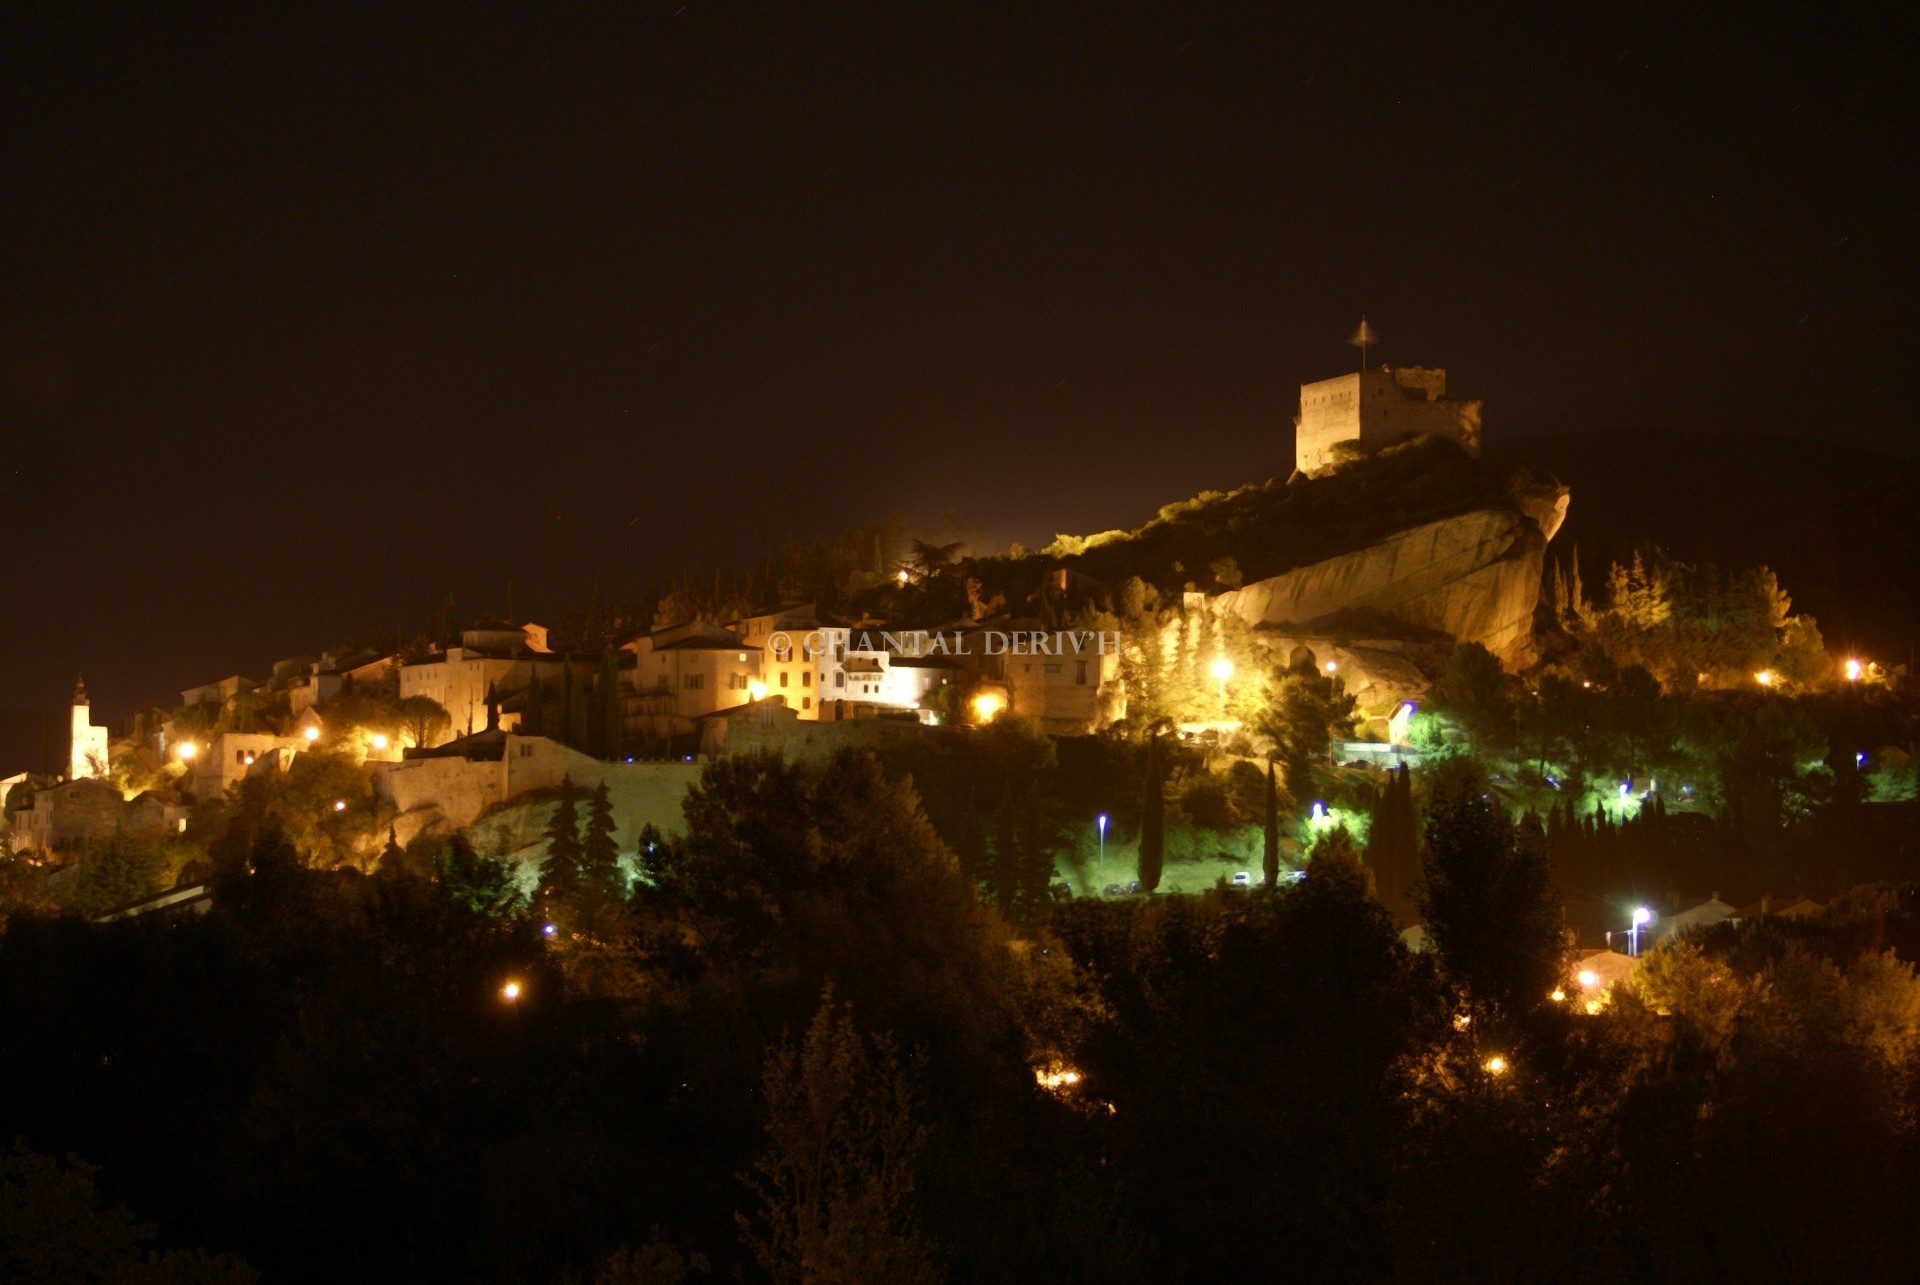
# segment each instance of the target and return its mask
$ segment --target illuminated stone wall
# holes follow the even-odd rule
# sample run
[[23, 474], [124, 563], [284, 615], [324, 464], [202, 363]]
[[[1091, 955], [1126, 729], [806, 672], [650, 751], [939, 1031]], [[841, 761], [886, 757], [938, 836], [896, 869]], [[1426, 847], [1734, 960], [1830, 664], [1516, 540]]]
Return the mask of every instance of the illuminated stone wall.
[[1382, 367], [1303, 385], [1296, 431], [1296, 467], [1312, 475], [1326, 471], [1340, 463], [1339, 445], [1352, 442], [1368, 453], [1423, 434], [1444, 436], [1479, 454], [1481, 402], [1446, 397], [1444, 369]]

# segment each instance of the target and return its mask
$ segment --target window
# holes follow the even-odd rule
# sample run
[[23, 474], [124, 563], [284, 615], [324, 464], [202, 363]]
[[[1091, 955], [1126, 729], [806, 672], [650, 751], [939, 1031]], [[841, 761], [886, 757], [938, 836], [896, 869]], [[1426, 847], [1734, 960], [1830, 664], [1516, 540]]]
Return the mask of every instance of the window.
[[836, 671], [835, 676], [835, 687], [844, 687], [846, 683], [846, 677], [844, 671]]
[[1087, 664], [1085, 660], [1076, 661], [1075, 680], [1076, 685], [1086, 685], [1088, 680]]
[[811, 709], [811, 697], [803, 697], [802, 704], [802, 709]]
[[1043, 666], [1043, 672], [1047, 674], [1059, 674], [1062, 670], [1061, 665], [1057, 663], [1045, 663]]
[[779, 675], [779, 687], [786, 688], [789, 684], [789, 672], [783, 669]]
[[684, 675], [683, 687], [688, 690], [701, 690], [704, 685], [704, 675], [697, 673]]
[[802, 683], [803, 688], [811, 686], [811, 670], [803, 671], [801, 675]]

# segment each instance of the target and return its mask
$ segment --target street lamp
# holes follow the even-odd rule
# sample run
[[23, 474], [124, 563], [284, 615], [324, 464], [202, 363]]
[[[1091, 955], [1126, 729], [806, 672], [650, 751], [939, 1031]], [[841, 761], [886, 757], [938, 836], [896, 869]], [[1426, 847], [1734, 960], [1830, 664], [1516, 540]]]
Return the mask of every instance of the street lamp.
[[1233, 676], [1234, 666], [1230, 659], [1220, 656], [1213, 661], [1210, 667], [1211, 674], [1218, 682], [1220, 699], [1224, 718], [1226, 704], [1226, 681]]
[[196, 745], [190, 741], [179, 743], [175, 751], [178, 758], [184, 761], [190, 761], [195, 755], [197, 751]]
[[1109, 820], [1108, 815], [1103, 813], [1097, 816], [1096, 823], [1099, 839], [1099, 878], [1104, 879], [1104, 840]]
[[1631, 946], [1630, 954], [1637, 958], [1639, 954], [1639, 936], [1641, 927], [1651, 921], [1654, 917], [1652, 912], [1647, 908], [1643, 906], [1634, 908], [1632, 915]]
[[508, 1003], [516, 1003], [521, 996], [522, 988], [518, 981], [510, 981], [503, 985], [500, 991], [501, 998]]
[[320, 735], [320, 728], [316, 725], [308, 725], [303, 732], [303, 736], [309, 744], [316, 742]]
[[1848, 682], [1858, 682], [1862, 676], [1863, 670], [1861, 663], [1858, 659], [1850, 658], [1845, 661], [1844, 668], [1845, 676]]

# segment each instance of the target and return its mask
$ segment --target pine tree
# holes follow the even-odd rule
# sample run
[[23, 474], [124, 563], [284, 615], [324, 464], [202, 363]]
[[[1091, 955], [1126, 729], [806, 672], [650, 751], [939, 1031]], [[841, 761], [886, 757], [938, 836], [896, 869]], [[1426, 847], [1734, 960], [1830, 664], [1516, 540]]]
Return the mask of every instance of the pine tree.
[[1164, 862], [1164, 787], [1161, 742], [1157, 738], [1149, 743], [1147, 758], [1147, 779], [1142, 814], [1137, 870], [1142, 889], [1149, 893], [1155, 892], [1161, 879]]
[[1263, 847], [1263, 871], [1265, 884], [1270, 888], [1277, 885], [1279, 872], [1278, 791], [1273, 758], [1270, 754], [1267, 761]]
[[584, 850], [580, 836], [576, 801], [578, 792], [569, 778], [563, 778], [560, 797], [546, 831], [547, 855], [540, 868], [540, 889], [543, 899], [569, 905], [576, 900], [583, 885], [583, 866]]
[[617, 899], [623, 894], [616, 829], [608, 786], [603, 781], [589, 797], [585, 832], [581, 844], [580, 871], [582, 891], [595, 899]]

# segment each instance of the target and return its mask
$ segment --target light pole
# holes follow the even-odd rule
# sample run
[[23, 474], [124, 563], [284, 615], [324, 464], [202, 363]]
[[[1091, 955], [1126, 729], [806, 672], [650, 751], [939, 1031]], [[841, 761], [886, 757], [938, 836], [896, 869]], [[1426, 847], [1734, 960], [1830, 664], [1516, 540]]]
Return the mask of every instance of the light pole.
[[1651, 921], [1654, 917], [1651, 911], [1644, 906], [1635, 908], [1632, 913], [1631, 948], [1630, 952], [1631, 956], [1637, 958], [1639, 954], [1639, 935], [1641, 926]]
[[1098, 870], [1096, 882], [1104, 879], [1104, 839], [1109, 819], [1105, 813], [1097, 815], [1096, 823], [1099, 839], [1099, 849]]
[[1210, 666], [1210, 672], [1217, 681], [1221, 704], [1222, 720], [1226, 718], [1227, 706], [1226, 682], [1234, 674], [1234, 665], [1230, 659], [1222, 656], [1215, 659]]

